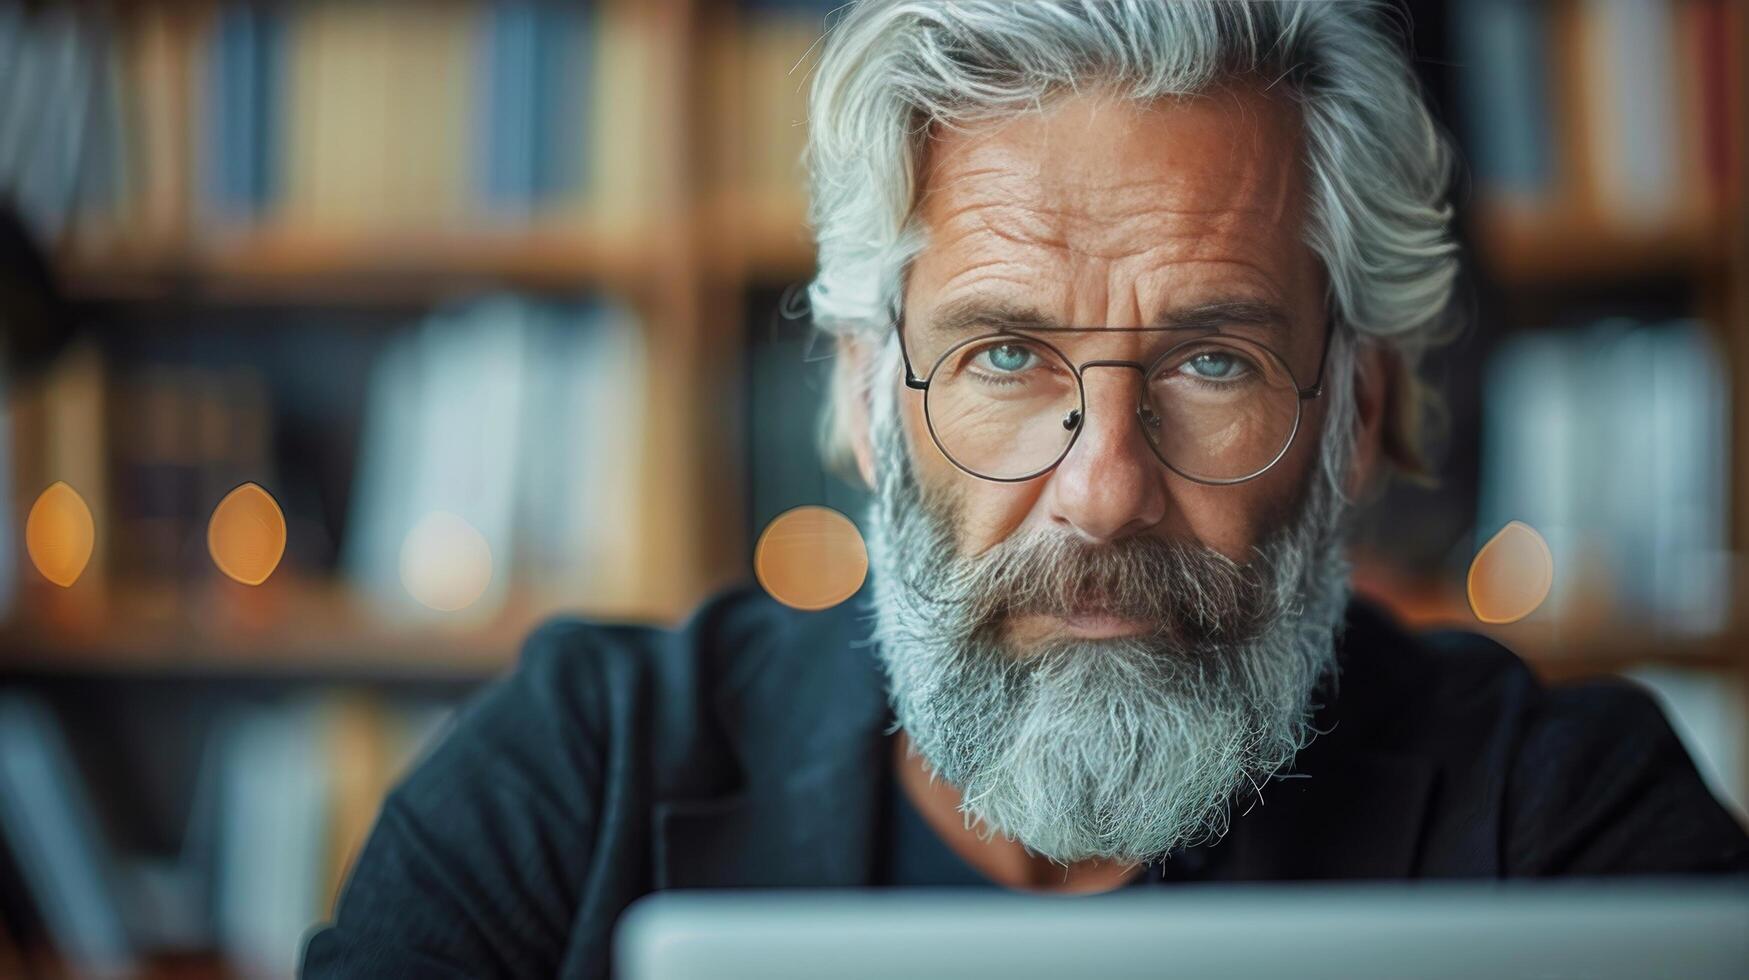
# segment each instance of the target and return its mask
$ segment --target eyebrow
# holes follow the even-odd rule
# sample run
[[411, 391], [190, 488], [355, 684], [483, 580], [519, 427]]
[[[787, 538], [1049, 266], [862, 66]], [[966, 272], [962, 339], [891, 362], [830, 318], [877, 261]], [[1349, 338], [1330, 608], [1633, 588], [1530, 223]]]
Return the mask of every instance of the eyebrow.
[[[1043, 330], [1100, 329], [1096, 327], [1069, 326], [1032, 306], [972, 297], [949, 302], [929, 318], [929, 327], [937, 333], [957, 333], [976, 328], [1003, 330]], [[1231, 325], [1256, 325], [1285, 335], [1290, 319], [1284, 309], [1271, 303], [1252, 300], [1216, 300], [1191, 306], [1168, 309], [1157, 316], [1144, 329], [1187, 329], [1214, 330]]]

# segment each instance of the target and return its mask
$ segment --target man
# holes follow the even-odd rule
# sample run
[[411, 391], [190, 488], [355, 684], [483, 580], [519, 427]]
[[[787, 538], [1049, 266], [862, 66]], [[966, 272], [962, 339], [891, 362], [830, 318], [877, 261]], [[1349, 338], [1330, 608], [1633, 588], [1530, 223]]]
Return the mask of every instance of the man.
[[816, 321], [841, 339], [829, 441], [870, 485], [871, 595], [830, 613], [800, 614], [746, 591], [716, 599], [676, 633], [555, 622], [532, 637], [519, 669], [470, 706], [446, 741], [389, 799], [331, 926], [309, 943], [305, 970], [317, 976], [603, 974], [615, 916], [637, 896], [665, 887], [967, 884], [1077, 893], [1186, 881], [1704, 872], [1749, 868], [1745, 834], [1710, 796], [1651, 700], [1621, 683], [1545, 690], [1508, 651], [1473, 635], [1412, 636], [1349, 595], [1342, 540], [1348, 502], [1391, 471], [1419, 468], [1417, 357], [1438, 337], [1452, 288], [1447, 151], [1376, 11], [1360, 4], [1061, 3], [863, 3], [846, 12], [828, 39], [813, 84], [810, 174], [821, 269], [810, 290]]

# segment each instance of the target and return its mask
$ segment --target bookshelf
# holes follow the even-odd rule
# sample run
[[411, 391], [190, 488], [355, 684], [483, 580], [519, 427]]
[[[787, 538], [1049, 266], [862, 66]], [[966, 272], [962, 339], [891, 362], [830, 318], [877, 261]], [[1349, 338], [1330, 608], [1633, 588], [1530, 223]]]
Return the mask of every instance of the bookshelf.
[[[133, 581], [83, 583], [72, 592], [96, 592], [96, 615], [58, 617], [33, 607], [39, 592], [26, 590], [15, 620], [0, 629], [11, 642], [5, 660], [26, 664], [263, 664], [272, 670], [332, 648], [336, 657], [396, 670], [415, 649], [436, 669], [486, 670], [508, 664], [522, 635], [543, 616], [568, 610], [673, 621], [713, 588], [738, 577], [741, 547], [732, 453], [732, 418], [722, 410], [731, 399], [739, 317], [725, 321], [715, 299], [739, 288], [748, 267], [798, 269], [804, 260], [793, 247], [773, 262], [737, 246], [731, 256], [715, 246], [703, 204], [715, 152], [697, 136], [704, 114], [698, 95], [709, 83], [696, 72], [699, 5], [689, 0], [603, 0], [591, 12], [593, 83], [609, 78], [625, 106], [598, 109], [598, 137], [585, 190], [525, 204], [513, 214], [456, 214], [451, 204], [410, 220], [335, 221], [333, 204], [298, 199], [299, 176], [281, 174], [284, 196], [253, 215], [213, 214], [197, 200], [206, 177], [197, 117], [209, 111], [200, 77], [223, 54], [230, 4], [132, 4], [117, 13], [121, 72], [135, 71], [145, 87], [141, 109], [158, 113], [132, 137], [170, 162], [138, 179], [144, 190], [170, 189], [78, 221], [55, 247], [56, 273], [67, 296], [86, 307], [233, 311], [245, 331], [248, 307], [267, 303], [329, 309], [386, 304], [431, 307], [460, 297], [507, 290], [560, 294], [605, 293], [628, 303], [644, 326], [647, 372], [642, 403], [626, 413], [640, 422], [638, 458], [642, 494], [636, 552], [615, 559], [621, 575], [631, 579], [610, 603], [551, 600], [537, 606], [512, 598], [488, 627], [449, 630], [435, 643], [367, 623], [339, 581], [302, 582], [283, 590], [321, 626], [296, 642], [181, 626], [170, 630], [141, 616], [153, 586]], [[360, 51], [398, 51], [392, 32], [420, 21], [418, 3], [383, 4], [361, 13], [315, 1], [278, 8], [285, 58], [332, 66], [339, 50], [355, 57], [329, 72], [344, 75], [369, 60]], [[454, 38], [425, 32], [411, 47], [455, 52], [475, 16], [511, 16], [483, 3], [438, 4]], [[303, 97], [294, 72], [287, 103]], [[553, 4], [540, 17], [565, 15]]]
[[1724, 277], [1731, 254], [1731, 226], [1727, 215], [1693, 217], [1641, 227], [1614, 226], [1582, 217], [1550, 215], [1504, 205], [1482, 208], [1477, 221], [1478, 249], [1490, 275], [1509, 288], [1531, 288], [1551, 286], [1581, 286], [1593, 282], [1663, 276], [1709, 282]]
[[[804, 84], [788, 70], [802, 61], [819, 14], [803, 6], [715, 4], [694, 0], [608, 0], [598, 6], [639, 39], [636, 89], [650, 124], [639, 133], [649, 163], [641, 209], [602, 219], [565, 204], [512, 221], [455, 222], [430, 228], [340, 227], [277, 213], [256, 221], [156, 220], [142, 228], [99, 222], [79, 228], [57, 247], [56, 266], [65, 288], [76, 300], [113, 305], [161, 302], [212, 308], [268, 302], [324, 307], [431, 303], [487, 289], [607, 291], [630, 299], [645, 324], [651, 347], [641, 466], [650, 495], [640, 536], [647, 546], [627, 568], [638, 580], [630, 606], [581, 610], [673, 621], [714, 586], [743, 577], [747, 542], [738, 522], [742, 439], [734, 404], [748, 291], [805, 279], [813, 268], [795, 155], [801, 147]], [[1568, 76], [1583, 69], [1572, 38], [1585, 34], [1577, 3], [1553, 4], [1553, 98], [1574, 123], [1554, 134], [1555, 156], [1570, 168], [1553, 180], [1561, 193], [1551, 200], [1478, 188], [1471, 223], [1479, 266], [1506, 293], [1584, 290], [1594, 284], [1660, 276], [1691, 284], [1732, 357], [1738, 419], [1749, 418], [1749, 355], [1744, 349], [1749, 223], [1741, 200], [1720, 208], [1683, 202], [1666, 221], [1620, 222], [1595, 205], [1598, 177], [1585, 162], [1592, 117]], [[366, 664], [401, 665], [403, 644], [347, 614], [313, 617], [338, 624], [307, 645], [217, 634], [142, 630], [123, 604], [76, 636], [28, 620], [1, 628], [19, 663], [220, 665], [233, 647], [238, 664], [282, 665], [331, 645]], [[489, 628], [452, 631], [426, 648], [434, 669], [484, 670], [508, 662], [516, 635], [562, 604], [513, 600]], [[345, 589], [331, 581], [292, 587], [318, 610], [345, 607]], [[1381, 575], [1372, 588], [1408, 613], [1424, 608], [1422, 583], [1392, 592]], [[199, 30], [223, 4], [175, 7], [184, 29]], [[1737, 425], [1736, 486], [1749, 486], [1748, 425]], [[1740, 492], [1734, 498], [1734, 549], [1744, 551], [1749, 514]], [[1446, 596], [1440, 619], [1469, 621], [1466, 609]], [[146, 3], [130, 9], [135, 19], [168, 7]], [[199, 106], [178, 109], [183, 125]]]
[[[80, 670], [163, 662], [167, 667], [263, 664], [270, 671], [331, 645], [365, 666], [399, 669], [402, 649], [423, 649], [436, 669], [484, 670], [509, 663], [516, 641], [544, 616], [567, 610], [673, 622], [713, 589], [743, 577], [745, 544], [739, 526], [736, 404], [744, 295], [752, 285], [805, 279], [813, 267], [793, 167], [751, 181], [748, 169], [800, 151], [801, 129], [785, 124], [784, 143], [755, 160], [737, 134], [759, 110], [732, 99], [745, 91], [750, 50], [761, 47], [733, 7], [690, 0], [604, 0], [595, 6], [642, 57], [619, 57], [638, 77], [615, 82], [635, 94], [644, 119], [636, 203], [598, 217], [566, 200], [513, 220], [433, 221], [430, 227], [328, 225], [297, 214], [214, 220], [186, 200], [198, 192], [182, 177], [174, 195], [185, 211], [127, 221], [108, 215], [83, 223], [56, 246], [55, 264], [62, 287], [76, 302], [113, 308], [158, 303], [184, 310], [275, 304], [316, 308], [427, 305], [491, 290], [600, 291], [628, 299], [644, 323], [650, 363], [638, 461], [646, 491], [639, 554], [624, 556], [634, 600], [612, 604], [513, 601], [486, 629], [448, 631], [434, 646], [361, 624], [343, 585], [316, 582], [292, 587], [317, 618], [349, 625], [321, 630], [320, 641], [290, 643], [143, 623], [132, 609], [145, 603], [123, 599], [79, 630], [34, 621], [31, 610], [1, 630], [21, 667], [39, 668], [56, 661]], [[192, 5], [141, 4], [124, 21], [204, 37], [224, 3]], [[796, 39], [815, 29], [818, 11], [800, 7], [758, 12], [783, 30], [780, 51], [760, 50], [765, 83], [794, 64]], [[195, 98], [169, 106], [179, 128], [203, 109]], [[135, 599], [152, 594], [151, 585], [126, 581], [104, 590]], [[176, 161], [195, 169], [199, 147], [184, 147]], [[360, 29], [381, 30], [380, 12]], [[200, 66], [177, 63], [173, 71], [198, 73]]]
[[84, 247], [60, 260], [65, 287], [75, 296], [90, 300], [139, 301], [178, 295], [207, 299], [277, 299], [317, 303], [348, 299], [373, 288], [409, 298], [430, 298], [499, 286], [540, 290], [600, 286], [641, 294], [654, 293], [663, 277], [659, 259], [675, 250], [671, 235], [592, 235], [556, 226], [510, 232], [346, 234], [306, 229], [251, 229], [192, 241], [118, 244], [107, 248]]
[[336, 680], [398, 677], [413, 679], [485, 679], [512, 665], [522, 638], [554, 607], [528, 594], [511, 595], [503, 612], [489, 622], [456, 626], [435, 622], [395, 624], [374, 617], [365, 601], [346, 587], [332, 582], [275, 578], [257, 589], [218, 579], [193, 593], [141, 587], [114, 590], [103, 602], [103, 611], [94, 617], [87, 606], [44, 610], [46, 621], [15, 623], [0, 634], [8, 652], [6, 670], [19, 675], [157, 674], [194, 677], [231, 674], [323, 678]]

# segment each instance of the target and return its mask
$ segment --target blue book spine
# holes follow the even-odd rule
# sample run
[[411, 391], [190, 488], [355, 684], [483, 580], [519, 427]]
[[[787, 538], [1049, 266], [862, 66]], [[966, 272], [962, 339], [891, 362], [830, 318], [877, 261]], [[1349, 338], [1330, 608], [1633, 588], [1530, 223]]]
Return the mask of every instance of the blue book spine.
[[535, 198], [536, 184], [535, 158], [537, 131], [538, 56], [541, 28], [538, 8], [532, 3], [501, 3], [488, 8], [483, 44], [485, 94], [482, 99], [483, 167], [483, 196], [492, 210], [516, 212], [525, 211]]
[[1474, 0], [1454, 6], [1454, 34], [1459, 60], [1458, 80], [1466, 146], [1476, 183], [1480, 188], [1532, 196], [1546, 192], [1553, 180], [1553, 149], [1550, 131], [1550, 77], [1549, 12], [1543, 4], [1517, 0]]
[[555, 4], [542, 8], [543, 27], [539, 39], [536, 114], [539, 124], [534, 190], [537, 201], [547, 202], [561, 197], [582, 184], [584, 154], [582, 144], [589, 117], [589, 94], [593, 78], [594, 53], [590, 13], [583, 5]]
[[247, 135], [239, 132], [244, 122], [240, 108], [246, 99], [243, 74], [234, 64], [239, 55], [239, 39], [247, 35], [249, 13], [245, 8], [229, 7], [221, 11], [211, 38], [207, 69], [208, 74], [205, 137], [206, 157], [204, 193], [213, 208], [221, 215], [235, 215], [240, 208], [239, 182], [235, 173], [237, 141]]
[[222, 9], [213, 38], [209, 61], [207, 140], [207, 196], [222, 214], [233, 215], [258, 215], [271, 203], [277, 191], [279, 146], [279, 103], [284, 32], [274, 8], [239, 5]]
[[250, 178], [250, 198], [255, 214], [263, 213], [279, 195], [281, 187], [281, 162], [283, 158], [283, 100], [286, 58], [286, 32], [282, 12], [276, 7], [267, 7], [257, 12], [253, 68], [255, 138], [251, 141]]
[[476, 97], [475, 154], [478, 193], [492, 212], [524, 214], [562, 196], [582, 185], [586, 154], [582, 146], [588, 120], [588, 95], [593, 76], [594, 57], [589, 4], [521, 1], [489, 4], [481, 21], [479, 46], [481, 89]]

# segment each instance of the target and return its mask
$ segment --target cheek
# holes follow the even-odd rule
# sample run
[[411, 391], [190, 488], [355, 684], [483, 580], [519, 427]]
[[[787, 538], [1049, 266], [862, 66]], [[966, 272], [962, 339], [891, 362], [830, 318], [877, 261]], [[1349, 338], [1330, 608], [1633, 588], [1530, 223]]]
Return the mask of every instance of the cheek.
[[1176, 517], [1168, 517], [1168, 523], [1181, 523], [1183, 532], [1237, 562], [1253, 557], [1253, 549], [1275, 530], [1294, 518], [1311, 480], [1320, 478], [1318, 445], [1322, 426], [1321, 405], [1316, 411], [1309, 409], [1291, 448], [1270, 470], [1248, 482], [1227, 486], [1209, 486], [1173, 477], [1169, 481]]
[[1043, 479], [1018, 484], [996, 483], [971, 477], [952, 464], [936, 447], [928, 430], [920, 396], [907, 389], [900, 392], [901, 416], [906, 432], [917, 477], [925, 490], [938, 499], [950, 501], [956, 513], [955, 534], [961, 553], [966, 556], [976, 556], [1005, 539], [1023, 524], [1039, 499]]

